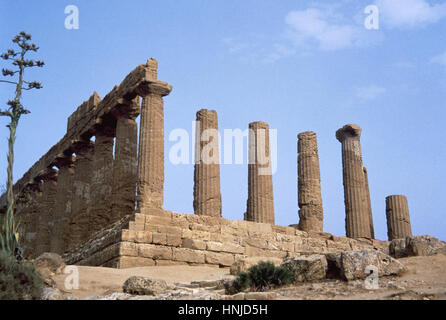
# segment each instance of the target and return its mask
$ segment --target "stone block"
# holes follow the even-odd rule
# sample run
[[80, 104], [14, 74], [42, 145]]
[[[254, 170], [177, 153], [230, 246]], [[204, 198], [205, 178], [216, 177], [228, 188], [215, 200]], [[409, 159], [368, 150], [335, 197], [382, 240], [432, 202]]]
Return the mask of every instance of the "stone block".
[[230, 267], [234, 262], [234, 255], [229, 253], [208, 252], [206, 252], [205, 255], [205, 259], [206, 263], [211, 264], [217, 264], [221, 266]]
[[186, 248], [197, 250], [206, 250], [206, 242], [199, 240], [187, 238], [183, 238], [181, 247]]
[[202, 264], [205, 263], [205, 255], [203, 251], [195, 250], [184, 248], [172, 248], [173, 256], [173, 260], [177, 261], [181, 261], [185, 262]]
[[166, 260], [171, 260], [172, 258], [172, 247], [154, 245], [152, 244], [138, 244], [138, 255], [142, 257], [151, 258], [155, 260], [161, 259]]

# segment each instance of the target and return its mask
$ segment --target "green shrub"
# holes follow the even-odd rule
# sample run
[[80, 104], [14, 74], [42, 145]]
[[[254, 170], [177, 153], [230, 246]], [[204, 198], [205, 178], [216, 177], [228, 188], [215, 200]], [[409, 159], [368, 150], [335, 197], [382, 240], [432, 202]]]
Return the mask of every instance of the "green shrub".
[[228, 294], [234, 294], [245, 290], [250, 287], [254, 291], [262, 291], [288, 284], [294, 280], [294, 274], [287, 269], [282, 267], [276, 267], [271, 261], [261, 261], [260, 263], [249, 268], [247, 272], [240, 272], [232, 283], [226, 286], [226, 290]]
[[244, 290], [251, 286], [251, 279], [248, 273], [244, 272], [240, 272], [234, 280], [235, 281], [231, 282], [225, 284], [226, 292], [229, 294], [235, 294]]
[[272, 262], [266, 261], [267, 262], [261, 261], [260, 263], [250, 268], [248, 271], [251, 281], [251, 285], [252, 289], [258, 291], [262, 291], [267, 290], [271, 288], [281, 286], [289, 283], [293, 280], [294, 276], [289, 270], [282, 267], [276, 267]]
[[38, 300], [41, 296], [43, 288], [43, 281], [33, 266], [30, 264], [22, 262], [18, 262], [15, 257], [0, 249], [0, 300]]

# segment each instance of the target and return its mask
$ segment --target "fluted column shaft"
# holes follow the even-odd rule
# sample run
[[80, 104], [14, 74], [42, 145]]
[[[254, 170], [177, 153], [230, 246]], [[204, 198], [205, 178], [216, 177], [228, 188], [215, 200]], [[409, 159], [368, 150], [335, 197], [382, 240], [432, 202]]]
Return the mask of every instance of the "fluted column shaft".
[[371, 237], [373, 239], [375, 239], [374, 229], [373, 216], [371, 201], [370, 191], [368, 179], [368, 175], [367, 168], [365, 167], [363, 167], [364, 177], [365, 183], [366, 193], [368, 208], [369, 221]]
[[299, 215], [300, 219], [299, 224], [299, 229], [305, 231], [310, 231], [323, 232], [323, 209], [322, 204], [320, 171], [317, 141], [317, 135], [313, 132], [303, 132], [298, 135], [298, 193]]
[[195, 156], [194, 177], [194, 198], [193, 205], [195, 214], [221, 217], [222, 206], [221, 202], [220, 181], [220, 163], [218, 133], [218, 120], [216, 111], [203, 109], [197, 112], [196, 117], [197, 124], [196, 131]]
[[63, 158], [59, 158], [56, 164], [59, 169], [58, 173], [57, 190], [54, 211], [54, 223], [51, 237], [51, 252], [62, 254], [67, 247], [66, 242], [68, 231], [68, 226], [72, 208], [73, 183], [74, 165], [75, 158], [71, 156], [67, 156]]
[[396, 239], [399, 239], [412, 236], [412, 232], [411, 227], [409, 211], [407, 198], [403, 195], [394, 195], [386, 197], [386, 212], [388, 231], [388, 237], [389, 241]]
[[269, 127], [267, 123], [263, 122], [254, 122], [249, 124], [249, 134], [248, 177], [248, 195], [246, 219], [251, 221], [274, 224], [274, 207], [273, 190], [271, 164], [269, 137]]
[[38, 230], [37, 235], [36, 256], [37, 256], [45, 252], [51, 252], [51, 234], [54, 227], [54, 215], [55, 205], [57, 190], [57, 171], [52, 169], [48, 169], [46, 173], [42, 177], [42, 195], [40, 205], [40, 209], [38, 215]]
[[370, 226], [369, 209], [363, 169], [362, 155], [360, 142], [361, 128], [356, 125], [347, 125], [337, 131], [336, 136], [338, 140], [342, 143], [343, 185], [344, 183], [344, 197], [346, 216], [346, 231], [347, 237], [354, 238], [371, 238]]
[[116, 221], [125, 216], [132, 213], [135, 207], [136, 195], [137, 171], [137, 122], [133, 119], [122, 116], [117, 118], [116, 133], [115, 158], [113, 168], [113, 187], [112, 196], [113, 200], [112, 213], [112, 221]]
[[151, 93], [142, 99], [142, 104], [140, 124], [140, 136], [138, 165], [138, 203], [140, 208], [144, 207], [153, 208], [162, 208], [163, 204], [164, 172], [164, 121], [163, 100], [160, 94]]
[[112, 128], [100, 128], [95, 135], [93, 163], [93, 172], [91, 184], [91, 207], [89, 221], [89, 237], [103, 228], [110, 223], [111, 210], [112, 206], [112, 194], [113, 172], [113, 156], [114, 134]]
[[89, 236], [90, 210], [91, 206], [92, 182], [92, 177], [94, 173], [93, 163], [94, 153], [94, 143], [89, 141], [81, 141], [75, 144], [76, 161], [75, 162], [73, 180], [73, 191], [72, 210], [69, 225], [69, 231], [67, 235], [67, 247], [69, 248], [83, 241], [87, 240]]

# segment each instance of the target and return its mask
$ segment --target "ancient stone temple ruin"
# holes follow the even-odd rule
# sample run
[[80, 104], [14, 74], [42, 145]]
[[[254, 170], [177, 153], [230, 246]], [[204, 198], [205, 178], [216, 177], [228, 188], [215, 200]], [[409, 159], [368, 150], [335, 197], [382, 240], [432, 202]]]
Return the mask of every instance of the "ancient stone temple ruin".
[[[300, 223], [289, 227], [275, 225], [275, 218], [268, 123], [260, 121], [249, 123], [248, 196], [244, 220], [231, 221], [222, 217], [222, 210], [217, 130], [218, 122], [216, 111], [203, 109], [196, 113], [197, 127], [193, 198], [194, 215], [163, 210], [164, 164], [164, 97], [170, 94], [173, 86], [157, 79], [158, 62], [150, 58], [146, 64], [138, 66], [130, 73], [102, 99], [95, 93], [69, 116], [66, 134], [15, 183], [16, 214], [21, 220], [21, 242], [26, 256], [31, 257], [50, 251], [62, 254], [67, 263], [74, 264], [123, 268], [149, 265], [202, 264], [217, 266], [229, 266], [240, 257], [253, 256], [282, 258], [317, 252], [336, 252], [374, 247], [384, 249], [389, 243], [374, 240], [373, 223], [367, 173], [363, 165], [359, 138], [362, 130], [356, 125], [346, 125], [335, 134], [342, 145], [342, 157], [344, 177], [347, 237], [339, 237], [323, 232], [323, 215], [316, 133], [302, 132], [298, 137], [298, 199]], [[411, 235], [407, 200], [397, 196], [387, 198], [387, 214], [390, 239]], [[0, 199], [2, 211], [6, 209], [6, 195]], [[139, 130], [136, 120], [140, 116]]]

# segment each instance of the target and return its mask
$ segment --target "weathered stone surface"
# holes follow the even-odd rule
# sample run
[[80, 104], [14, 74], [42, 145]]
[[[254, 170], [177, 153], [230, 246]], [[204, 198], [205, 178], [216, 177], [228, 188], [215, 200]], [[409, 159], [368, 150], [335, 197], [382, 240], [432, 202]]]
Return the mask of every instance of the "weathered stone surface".
[[113, 174], [113, 163], [114, 129], [107, 127], [101, 127], [96, 133], [93, 161], [93, 174], [91, 184], [91, 202], [89, 230], [90, 235], [101, 230], [111, 222], [112, 196]]
[[398, 259], [399, 258], [407, 257], [406, 239], [396, 239], [392, 240], [389, 246], [389, 252], [390, 256], [391, 256]]
[[36, 247], [36, 256], [46, 252], [50, 251], [51, 247], [51, 239], [52, 225], [54, 222], [54, 212], [55, 202], [57, 191], [57, 171], [53, 169], [48, 169], [42, 177], [42, 196], [40, 204], [40, 211], [38, 215], [38, 231], [36, 239], [37, 242]]
[[58, 174], [56, 200], [55, 198], [53, 228], [51, 235], [51, 252], [62, 254], [67, 248], [67, 241], [69, 234], [68, 229], [72, 206], [72, 196], [73, 192], [72, 185], [72, 180], [74, 172], [74, 162], [75, 158], [71, 156], [66, 156], [58, 160], [57, 164], [59, 169]]
[[227, 267], [231, 266], [234, 262], [234, 255], [229, 253], [208, 252], [206, 252], [205, 255], [205, 262], [208, 264], [215, 264], [220, 266]]
[[193, 205], [195, 214], [201, 215], [216, 216], [220, 217], [222, 212], [220, 185], [220, 164], [218, 123], [217, 114], [215, 110], [200, 109], [196, 115], [196, 132], [194, 178], [194, 198]]
[[130, 214], [134, 211], [136, 198], [137, 168], [137, 143], [138, 135], [137, 124], [132, 113], [124, 115], [119, 115], [117, 120], [116, 129], [115, 156], [113, 167], [113, 182], [112, 195], [113, 201], [112, 205], [111, 222], [117, 221], [124, 216]]
[[316, 133], [312, 132], [303, 132], [298, 135], [298, 202], [300, 210], [299, 211], [299, 229], [305, 231], [323, 231], [323, 213], [321, 192], [319, 160], [318, 154], [317, 139]]
[[403, 195], [394, 195], [386, 197], [386, 212], [388, 232], [388, 237], [389, 241], [396, 239], [400, 239], [413, 236], [412, 235], [408, 205], [407, 198]]
[[87, 240], [89, 235], [91, 199], [91, 185], [94, 167], [93, 166], [93, 156], [94, 144], [90, 141], [82, 141], [75, 144], [76, 160], [74, 166], [72, 204], [72, 208], [69, 220], [67, 243], [68, 248]]
[[446, 255], [446, 242], [440, 240], [432, 236], [428, 235], [422, 235], [424, 236], [408, 237], [406, 239], [406, 252], [407, 256], [426, 256], [433, 255], [438, 253], [442, 253]]
[[336, 137], [342, 144], [343, 183], [344, 185], [344, 198], [346, 214], [346, 233], [349, 238], [372, 238], [370, 224], [369, 205], [368, 205], [366, 185], [363, 168], [362, 154], [361, 150], [360, 139], [362, 129], [358, 125], [352, 124], [347, 124], [336, 132]]
[[285, 260], [281, 265], [283, 267], [289, 270], [294, 274], [296, 282], [302, 282], [318, 280], [325, 279], [327, 270], [327, 261], [325, 255], [312, 255], [304, 257], [293, 257]]
[[267, 123], [259, 121], [249, 123], [249, 134], [248, 177], [248, 195], [246, 216], [246, 220], [265, 223], [274, 224], [274, 207], [273, 190], [269, 135], [269, 127]]
[[63, 300], [64, 298], [60, 290], [56, 288], [43, 288], [41, 298], [41, 300]]
[[171, 289], [169, 285], [163, 280], [158, 280], [150, 279], [145, 277], [137, 276], [132, 276], [124, 282], [123, 287], [123, 292], [126, 293], [136, 295], [155, 295], [162, 294], [167, 292]]
[[55, 253], [45, 252], [35, 259], [32, 262], [34, 266], [39, 273], [45, 269], [46, 269], [50, 272], [56, 274], [61, 274], [66, 265], [64, 261], [61, 256]]
[[330, 270], [329, 273], [339, 275], [342, 279], [347, 280], [364, 279], [370, 275], [366, 271], [371, 268], [377, 268], [378, 276], [382, 276], [399, 275], [406, 271], [406, 269], [402, 263], [391, 257], [379, 251], [367, 249], [369, 250], [352, 251], [348, 251], [336, 254], [327, 255], [327, 257], [330, 262], [330, 267], [338, 270]]
[[245, 272], [251, 267], [258, 264], [262, 261], [267, 261], [272, 262], [275, 266], [280, 266], [283, 261], [284, 260], [280, 258], [268, 257], [243, 257], [245, 258], [238, 259], [231, 265], [230, 270], [230, 274], [232, 275], [236, 275], [241, 272]]

